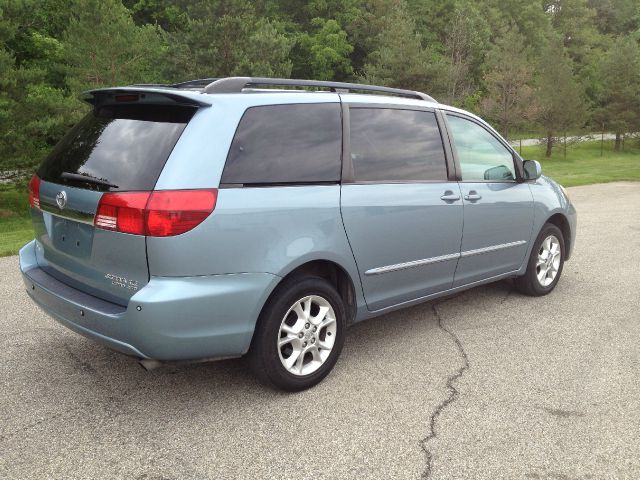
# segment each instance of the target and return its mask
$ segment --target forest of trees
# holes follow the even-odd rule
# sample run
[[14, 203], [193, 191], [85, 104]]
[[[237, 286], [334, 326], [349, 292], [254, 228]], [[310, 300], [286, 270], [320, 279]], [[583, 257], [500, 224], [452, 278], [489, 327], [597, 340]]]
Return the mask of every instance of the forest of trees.
[[0, 0], [0, 170], [31, 168], [89, 108], [78, 98], [85, 89], [135, 83], [177, 82], [191, 79], [235, 75], [270, 76], [363, 82], [421, 90], [441, 101], [474, 111], [488, 119], [507, 137], [518, 131], [536, 131], [549, 138], [548, 153], [552, 151], [553, 139], [575, 129], [616, 132], [616, 148], [620, 148], [623, 133], [640, 131], [640, 0], [257, 0]]

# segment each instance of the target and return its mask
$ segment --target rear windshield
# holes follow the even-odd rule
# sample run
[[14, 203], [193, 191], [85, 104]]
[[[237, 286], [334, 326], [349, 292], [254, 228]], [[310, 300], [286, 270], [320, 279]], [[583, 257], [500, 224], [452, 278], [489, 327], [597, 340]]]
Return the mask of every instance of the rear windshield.
[[88, 114], [60, 141], [41, 165], [38, 174], [42, 180], [83, 188], [102, 191], [152, 190], [168, 157], [195, 110], [191, 108], [156, 105], [119, 105], [103, 107]]

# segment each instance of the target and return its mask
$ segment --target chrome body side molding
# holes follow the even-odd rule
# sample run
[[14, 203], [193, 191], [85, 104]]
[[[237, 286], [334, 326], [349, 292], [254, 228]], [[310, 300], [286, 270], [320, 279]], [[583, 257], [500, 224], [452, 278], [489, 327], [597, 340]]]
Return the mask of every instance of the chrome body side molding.
[[514, 247], [522, 245], [528, 242], [524, 240], [519, 240], [521, 241], [516, 241], [503, 244], [500, 244], [482, 248], [461, 252], [461, 257], [467, 257], [496, 251], [500, 250]]
[[454, 260], [459, 258], [482, 254], [518, 246], [528, 243], [524, 240], [495, 245], [478, 249], [471, 250], [459, 253], [455, 253], [434, 257], [380, 267], [374, 268], [366, 271], [364, 275], [375, 275], [387, 273], [400, 270], [432, 264], [445, 261]]
[[445, 255], [418, 260], [397, 264], [375, 268], [366, 271], [364, 275], [376, 275], [409, 268], [431, 264], [451, 260], [458, 259], [460, 256], [459, 252]]

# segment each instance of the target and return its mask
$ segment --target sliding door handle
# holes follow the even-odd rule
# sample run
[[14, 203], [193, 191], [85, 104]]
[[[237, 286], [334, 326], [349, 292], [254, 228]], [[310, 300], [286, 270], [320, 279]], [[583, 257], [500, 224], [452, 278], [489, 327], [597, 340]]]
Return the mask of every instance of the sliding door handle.
[[482, 196], [478, 194], [475, 190], [471, 190], [468, 194], [464, 196], [464, 199], [470, 201], [476, 201], [481, 199], [483, 197]]
[[444, 201], [449, 202], [456, 201], [460, 199], [460, 195], [453, 193], [453, 191], [449, 190], [448, 190], [444, 192], [444, 194], [439, 198]]

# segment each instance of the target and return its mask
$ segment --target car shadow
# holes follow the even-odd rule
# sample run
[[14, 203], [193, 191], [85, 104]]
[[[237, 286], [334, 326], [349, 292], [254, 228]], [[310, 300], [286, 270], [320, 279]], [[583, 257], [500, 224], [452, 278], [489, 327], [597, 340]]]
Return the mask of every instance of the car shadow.
[[[271, 389], [257, 381], [242, 358], [202, 363], [169, 363], [151, 371], [144, 370], [135, 358], [125, 356], [64, 329], [56, 330], [56, 335], [37, 336], [28, 346], [33, 352], [23, 352], [26, 356], [41, 358], [48, 373], [43, 378], [56, 378], [55, 383], [50, 386], [61, 399], [73, 396], [76, 402], [90, 403], [96, 399], [118, 403], [128, 410], [134, 403], [143, 403], [152, 399], [155, 408], [172, 408], [183, 402], [214, 402], [220, 398], [239, 395], [246, 401], [271, 401], [290, 394]], [[489, 297], [498, 301], [508, 295], [512, 288], [509, 282], [499, 282], [463, 292], [449, 297], [407, 308], [356, 324], [348, 329], [342, 356], [333, 374], [311, 391], [329, 393], [332, 387], [350, 385], [350, 381], [339, 381], [340, 376], [355, 376], [369, 362], [379, 362], [375, 354], [391, 344], [401, 345], [409, 335], [419, 334], [429, 338], [439, 326], [432, 306], [443, 301], [472, 301], [472, 296]], [[310, 394], [303, 391], [300, 395]]]

